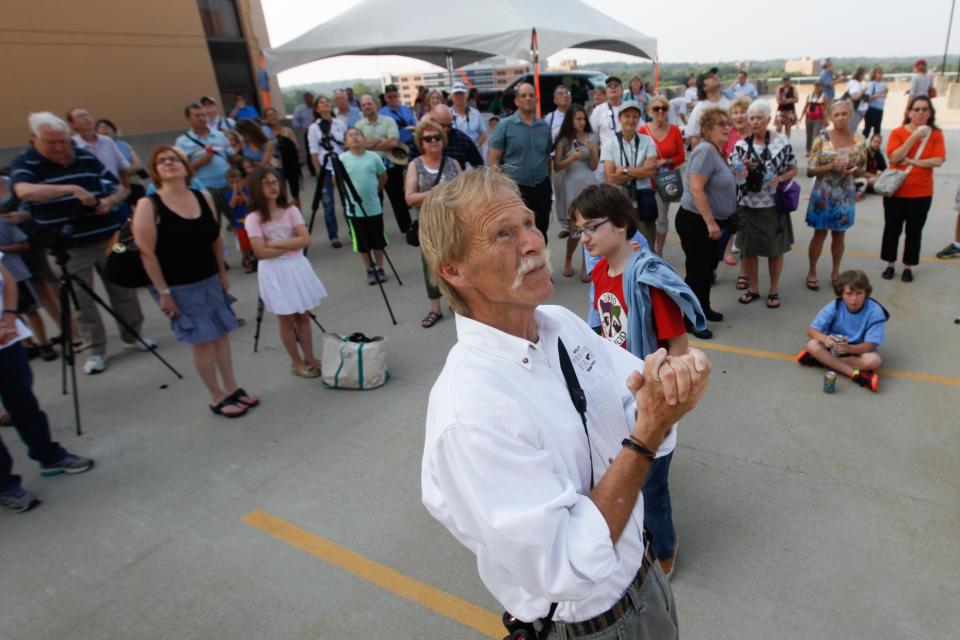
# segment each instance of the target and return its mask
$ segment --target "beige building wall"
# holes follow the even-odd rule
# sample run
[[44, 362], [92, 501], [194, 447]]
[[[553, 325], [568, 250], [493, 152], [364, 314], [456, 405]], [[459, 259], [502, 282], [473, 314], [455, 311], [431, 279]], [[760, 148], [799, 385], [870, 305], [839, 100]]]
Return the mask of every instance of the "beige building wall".
[[[243, 31], [246, 36], [249, 57], [253, 67], [252, 71], [256, 79], [260, 61], [261, 51], [272, 49], [260, 0], [237, 0], [237, 6], [242, 24]], [[278, 110], [280, 116], [284, 118], [285, 112], [282, 93], [276, 75], [269, 75], [270, 92], [270, 105]]]
[[28, 0], [7, 6], [0, 24], [0, 58], [5, 61], [4, 117], [0, 119], [0, 147], [21, 146], [28, 140], [26, 116], [30, 111], [49, 110], [62, 116], [71, 105], [86, 106], [94, 117], [109, 117], [128, 135], [180, 129], [184, 126], [183, 105], [205, 94], [217, 95], [218, 91], [196, 0], [165, 0], [160, 4], [129, 0], [103, 0], [69, 3], [58, 0]]

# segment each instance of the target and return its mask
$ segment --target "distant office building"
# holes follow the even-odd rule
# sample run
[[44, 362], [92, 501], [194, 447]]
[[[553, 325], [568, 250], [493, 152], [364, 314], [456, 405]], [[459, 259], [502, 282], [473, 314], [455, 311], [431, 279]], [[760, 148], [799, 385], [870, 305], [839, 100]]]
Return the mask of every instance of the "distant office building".
[[554, 72], [558, 72], [573, 71], [578, 69], [578, 65], [576, 59], [567, 59], [562, 61], [559, 65], [547, 67], [547, 71]]
[[797, 74], [805, 76], [819, 75], [821, 68], [821, 60], [808, 57], [801, 57], [803, 58], [785, 61], [784, 70], [786, 74]]
[[[0, 147], [20, 147], [28, 140], [27, 113], [46, 109], [62, 115], [72, 106], [85, 106], [95, 118], [106, 117], [116, 122], [127, 135], [178, 130], [184, 127], [183, 105], [210, 94], [229, 112], [236, 93], [262, 110], [257, 81], [260, 50], [270, 48], [260, 0], [166, 0], [160, 4], [113, 0], [77, 3], [69, 10], [57, 0], [30, 0], [28, 8], [6, 11], [0, 27], [0, 46], [5, 64], [5, 75], [11, 88], [4, 93], [4, 118], [0, 119]], [[274, 105], [283, 106], [275, 79], [270, 80]]]
[[[518, 77], [528, 72], [528, 65], [520, 63], [510, 64], [510, 60], [500, 57], [486, 60], [453, 70], [453, 81], [465, 83], [480, 90], [484, 90], [505, 88]], [[416, 98], [418, 85], [431, 89], [436, 88], [448, 92], [450, 88], [450, 77], [447, 71], [398, 74], [383, 74], [383, 86], [394, 83], [398, 88], [401, 102], [412, 106]]]

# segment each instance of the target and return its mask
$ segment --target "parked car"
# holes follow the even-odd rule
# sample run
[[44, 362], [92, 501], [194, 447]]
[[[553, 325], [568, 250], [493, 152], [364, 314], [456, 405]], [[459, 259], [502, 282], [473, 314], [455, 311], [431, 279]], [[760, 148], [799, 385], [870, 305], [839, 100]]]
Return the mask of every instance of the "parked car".
[[[591, 90], [598, 86], [604, 86], [607, 75], [596, 71], [582, 70], [584, 71], [544, 72], [540, 74], [541, 104], [541, 113], [546, 114], [555, 109], [553, 101], [553, 94], [557, 84], [564, 84], [570, 89], [573, 103], [585, 104], [589, 103]], [[508, 112], [513, 112], [515, 108], [515, 101], [516, 89], [522, 83], [534, 84], [533, 73], [528, 73], [515, 80], [503, 90], [503, 108]], [[478, 92], [478, 108], [482, 111], [489, 111], [489, 105], [499, 90], [488, 90]]]

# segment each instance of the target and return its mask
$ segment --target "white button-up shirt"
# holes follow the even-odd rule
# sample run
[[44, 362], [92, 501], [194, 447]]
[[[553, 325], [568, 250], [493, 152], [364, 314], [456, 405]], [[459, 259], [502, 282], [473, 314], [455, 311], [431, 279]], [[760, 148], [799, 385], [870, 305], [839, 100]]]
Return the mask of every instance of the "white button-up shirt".
[[618, 117], [621, 106], [611, 107], [608, 101], [603, 104], [596, 106], [590, 116], [590, 124], [593, 131], [598, 134], [600, 138], [601, 146], [614, 137], [616, 133], [621, 130], [621, 125]]
[[468, 106], [466, 115], [459, 113], [455, 108], [451, 107], [451, 112], [453, 115], [453, 126], [470, 137], [475, 145], [481, 134], [487, 132], [487, 125], [485, 119], [482, 115], [476, 108]]
[[559, 133], [565, 119], [566, 113], [567, 112], [556, 109], [542, 119], [551, 127], [551, 132], [553, 143], [556, 144]]
[[[606, 611], [626, 592], [643, 560], [643, 498], [641, 493], [618, 544], [613, 545], [607, 523], [590, 497], [590, 456], [586, 434], [560, 369], [557, 340], [561, 336], [587, 400], [587, 417], [594, 472], [597, 483], [622, 449], [621, 441], [633, 430], [636, 403], [624, 382], [631, 372], [643, 369], [643, 361], [594, 333], [580, 318], [561, 306], [540, 306], [535, 313], [540, 341], [535, 344], [460, 315], [456, 317], [458, 340], [430, 394], [422, 472], [422, 500], [428, 511], [476, 555], [480, 578], [505, 609], [524, 621], [546, 616], [552, 602], [559, 603], [554, 619], [570, 622], [586, 620]], [[675, 427], [657, 455], [671, 452], [677, 440]]]

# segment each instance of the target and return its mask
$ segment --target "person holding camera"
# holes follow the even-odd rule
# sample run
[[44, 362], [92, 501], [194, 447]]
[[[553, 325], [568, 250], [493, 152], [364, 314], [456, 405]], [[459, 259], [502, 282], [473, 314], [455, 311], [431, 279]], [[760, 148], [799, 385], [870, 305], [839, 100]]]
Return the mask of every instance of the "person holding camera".
[[806, 214], [806, 223], [815, 230], [808, 249], [809, 269], [805, 286], [814, 292], [819, 290], [816, 267], [828, 232], [832, 235], [831, 250], [832, 259], [831, 282], [835, 289], [845, 248], [845, 233], [855, 222], [856, 189], [855, 178], [864, 174], [866, 165], [866, 147], [862, 136], [850, 128], [853, 110], [850, 101], [840, 100], [830, 104], [827, 115], [832, 125], [830, 129], [823, 131], [814, 142], [808, 161], [807, 175], [814, 178]]
[[632, 201], [636, 203], [639, 218], [638, 229], [651, 247], [655, 246], [656, 224], [658, 213], [655, 196], [650, 180], [667, 161], [659, 158], [656, 144], [650, 136], [639, 134], [637, 130], [642, 114], [640, 107], [635, 101], [627, 101], [620, 105], [618, 117], [621, 129], [603, 144], [600, 157], [604, 167], [605, 183], [625, 186]]
[[772, 114], [769, 102], [759, 99], [750, 104], [747, 115], [751, 130], [747, 136], [736, 143], [729, 159], [736, 167], [743, 166], [746, 176], [738, 190], [738, 199], [741, 207], [737, 245], [741, 250], [749, 288], [738, 300], [741, 304], [748, 304], [759, 298], [759, 257], [767, 257], [770, 281], [770, 286], [766, 305], [772, 309], [780, 307], [779, 281], [783, 265], [783, 254], [789, 251], [794, 239], [792, 225], [789, 214], [778, 211], [776, 204], [776, 195], [779, 184], [788, 184], [797, 174], [797, 162], [787, 136], [769, 129]]
[[[731, 130], [731, 120], [725, 108], [711, 107], [702, 111], [700, 122], [701, 140], [691, 153], [688, 163], [688, 188], [684, 191], [675, 221], [685, 258], [685, 281], [697, 297], [707, 319], [712, 322], [723, 321], [723, 315], [713, 310], [710, 301], [710, 291], [714, 272], [720, 259], [721, 243], [721, 226], [730, 227], [737, 209], [735, 177], [728, 165], [722, 151]], [[714, 335], [709, 329], [699, 329], [689, 324], [687, 329], [698, 338], [709, 339]]]
[[643, 486], [657, 451], [675, 444], [675, 424], [698, 404], [710, 378], [710, 361], [697, 349], [672, 357], [662, 348], [643, 360], [597, 335], [585, 322], [566, 308], [544, 304], [555, 293], [543, 235], [536, 227], [534, 213], [525, 206], [515, 183], [498, 170], [475, 169], [431, 191], [421, 208], [420, 237], [431, 277], [455, 310], [458, 339], [430, 393], [421, 474], [422, 501], [428, 512], [476, 555], [480, 578], [508, 613], [507, 628], [529, 628], [533, 620], [551, 619], [552, 629], [532, 638], [588, 636], [597, 640], [622, 637], [678, 638], [677, 618], [671, 589], [644, 533]]
[[[462, 172], [459, 163], [444, 154], [447, 136], [442, 125], [431, 119], [421, 120], [415, 131], [415, 143], [420, 155], [409, 163], [406, 170], [405, 185], [405, 193], [406, 201], [415, 214], [415, 221], [419, 220], [419, 207], [433, 188], [457, 177]], [[426, 263], [421, 254], [427, 292], [431, 309], [421, 322], [422, 328], [430, 328], [443, 318], [440, 302], [441, 292], [432, 284], [426, 269]]]
[[322, 201], [324, 212], [324, 221], [332, 248], [341, 248], [342, 244], [338, 236], [338, 223], [336, 215], [334, 195], [333, 167], [327, 156], [331, 153], [338, 155], [344, 151], [343, 143], [348, 128], [344, 119], [335, 117], [329, 98], [324, 95], [319, 95], [314, 104], [315, 121], [308, 128], [307, 136], [311, 165], [318, 176], [325, 170], [326, 174], [321, 178], [323, 182]]
[[[129, 191], [88, 151], [72, 147], [68, 124], [51, 112], [30, 113], [31, 147], [14, 159], [11, 177], [16, 196], [29, 205], [39, 235], [70, 251], [66, 266], [71, 273], [93, 287], [93, 271], [104, 274], [109, 240], [124, 222], [115, 209], [125, 201]], [[77, 323], [79, 333], [91, 352], [82, 369], [89, 375], [104, 372], [107, 363], [105, 327], [94, 300], [78, 287], [76, 294], [78, 304]], [[136, 290], [118, 286], [103, 280], [112, 308], [133, 331], [139, 333], [143, 320]], [[141, 350], [148, 348], [137, 342], [137, 336], [120, 325], [121, 339], [126, 347]], [[145, 339], [148, 346], [154, 343]]]

